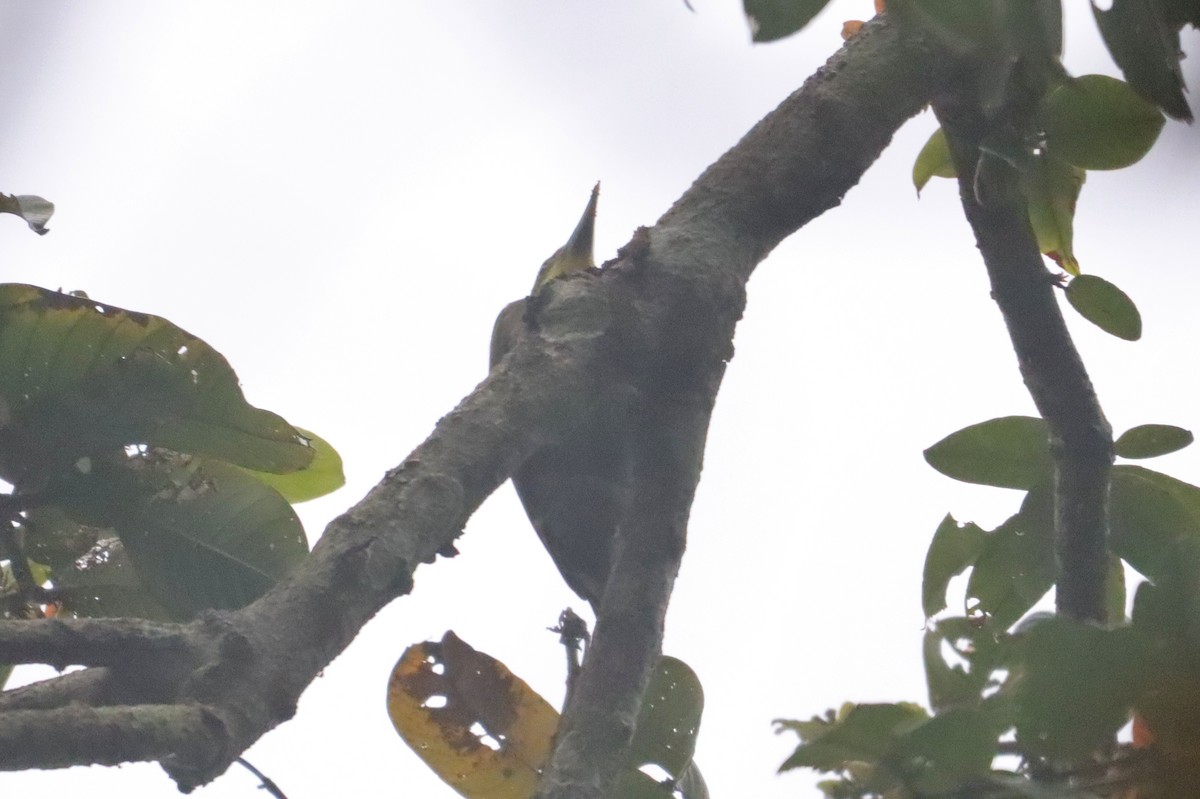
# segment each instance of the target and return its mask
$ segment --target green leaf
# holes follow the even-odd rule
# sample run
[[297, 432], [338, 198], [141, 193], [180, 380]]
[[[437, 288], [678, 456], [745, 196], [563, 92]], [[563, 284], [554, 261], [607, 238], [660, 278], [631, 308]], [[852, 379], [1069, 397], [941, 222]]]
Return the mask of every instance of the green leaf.
[[1164, 5], [1143, 0], [1113, 0], [1108, 11], [1101, 11], [1096, 3], [1092, 3], [1093, 12], [1106, 45], [1131, 86], [1142, 96], [1154, 102], [1175, 119], [1191, 122], [1192, 115], [1184, 96], [1184, 82], [1179, 60], [1183, 57], [1178, 28], [1163, 17]]
[[1120, 465], [1113, 467], [1110, 484], [1110, 545], [1113, 552], [1121, 557], [1142, 574], [1154, 580], [1174, 574], [1176, 570], [1175, 546], [1182, 540], [1200, 540], [1200, 488], [1160, 473], [1139, 466]]
[[815, 719], [811, 722], [784, 725], [801, 733], [802, 742], [779, 769], [784, 771], [800, 767], [808, 767], [823, 771], [840, 771], [850, 762], [860, 761], [870, 763], [881, 760], [892, 748], [899, 737], [928, 719], [928, 713], [917, 705], [909, 703], [867, 704], [852, 705], [833, 722]]
[[1130, 627], [1108, 630], [1058, 617], [1045, 619], [1022, 634], [1020, 676], [1015, 682], [1017, 736], [1023, 750], [1053, 759], [1074, 760], [1111, 746], [1114, 735], [1128, 721], [1130, 709], [1152, 671], [1149, 642]]
[[919, 196], [921, 191], [932, 177], [953, 178], [958, 174], [953, 163], [944, 131], [939, 127], [930, 137], [919, 153], [914, 163], [913, 170], [913, 182]]
[[939, 42], [953, 52], [964, 55], [986, 51], [995, 51], [1000, 43], [1002, 0], [978, 0], [968, 3], [957, 0], [913, 0], [902, 5], [897, 3], [888, 11], [898, 13], [904, 22], [913, 21], [938, 38]]
[[78, 458], [131, 445], [147, 444], [216, 458], [261, 471], [281, 472], [299, 470], [310, 463], [314, 454], [297, 431], [276, 415], [246, 403], [235, 374], [225, 359], [208, 345], [164, 319], [97, 303], [84, 297], [62, 294], [23, 284], [0, 284], [0, 409], [8, 423], [0, 434], [0, 475], [14, 484], [71, 466]]
[[1079, 265], [1073, 250], [1073, 219], [1077, 200], [1086, 176], [1086, 171], [1044, 154], [1026, 160], [1020, 172], [1020, 186], [1027, 205], [1027, 211], [1040, 251], [1047, 254], [1072, 275], [1079, 275]]
[[960, 707], [944, 711], [904, 735], [899, 742], [896, 756], [903, 764], [903, 769], [918, 795], [933, 795], [953, 791], [965, 780], [987, 774], [997, 754], [999, 734], [1003, 731], [981, 708]]
[[1048, 429], [1044, 421], [1035, 417], [1009, 416], [986, 421], [955, 432], [925, 450], [924, 457], [933, 468], [945, 475], [961, 481], [1001, 487], [1027, 490], [1051, 477], [1053, 470], [1048, 441]]
[[1053, 514], [1053, 496], [1048, 483], [1031, 490], [1022, 504], [1020, 511], [988, 535], [968, 580], [967, 598], [976, 602], [975, 608], [991, 617], [993, 631], [1005, 630], [1017, 621], [1043, 597], [1054, 584], [1055, 570]]
[[53, 214], [55, 209], [53, 204], [41, 197], [34, 195], [5, 195], [0, 192], [0, 213], [9, 213], [19, 216], [25, 220], [31, 230], [40, 235], [44, 235], [49, 232], [46, 224]]
[[629, 753], [629, 765], [635, 769], [648, 764], [659, 765], [674, 778], [679, 779], [692, 761], [704, 702], [703, 689], [696, 675], [687, 664], [673, 657], [663, 656], [655, 671], [645, 694]]
[[1156, 107], [1139, 96], [1123, 81], [1105, 75], [1087, 75], [1061, 84], [1043, 100], [1041, 115], [1047, 149], [1052, 155], [1079, 168], [1099, 170], [1121, 169], [1139, 161], [1152, 148], [1166, 120]]
[[922, 606], [926, 618], [932, 617], [947, 606], [946, 591], [952, 578], [960, 574], [973, 564], [983, 548], [986, 535], [982, 529], [973, 523], [959, 524], [952, 516], [947, 515], [936, 530], [925, 560], [922, 587]]
[[1180, 450], [1190, 445], [1195, 440], [1191, 431], [1175, 426], [1156, 424], [1138, 425], [1126, 431], [1115, 441], [1115, 451], [1118, 456], [1130, 459], [1140, 459], [1156, 457]]
[[1140, 339], [1142, 330], [1140, 314], [1131, 299], [1115, 285], [1094, 275], [1079, 275], [1071, 280], [1065, 291], [1068, 301], [1083, 317], [1110, 334], [1125, 340], [1134, 341]]
[[308, 551], [303, 529], [291, 506], [276, 492], [239, 469], [219, 461], [205, 461], [165, 451], [155, 451], [135, 457], [93, 462], [88, 469], [62, 479], [47, 489], [73, 518], [91, 526], [110, 527], [117, 533], [144, 590], [176, 618], [186, 619], [207, 608], [239, 608], [259, 597], [303, 559]]
[[829, 0], [743, 0], [743, 8], [751, 29], [752, 41], [759, 43], [774, 41], [788, 36], [802, 29], [828, 4]]
[[[951, 707], [977, 707], [982, 703], [984, 693], [998, 686], [997, 669], [1001, 668], [1006, 655], [1009, 636], [1003, 633], [997, 633], [993, 626], [976, 618], [952, 617], [943, 619], [926, 632], [923, 641], [923, 656], [931, 707], [940, 712]], [[944, 650], [947, 646], [954, 652], [953, 663], [947, 660]]]
[[156, 601], [142, 583], [120, 540], [114, 537], [100, 539], [90, 551], [71, 564], [53, 571], [52, 578], [55, 589], [63, 604], [62, 612], [83, 617], [130, 617], [165, 621], [182, 619], [181, 614], [173, 614]]
[[342, 458], [337, 451], [325, 440], [305, 429], [296, 428], [314, 454], [312, 462], [301, 470], [282, 474], [249, 470], [248, 473], [276, 490], [288, 501], [294, 504], [310, 500], [334, 492], [345, 484]]

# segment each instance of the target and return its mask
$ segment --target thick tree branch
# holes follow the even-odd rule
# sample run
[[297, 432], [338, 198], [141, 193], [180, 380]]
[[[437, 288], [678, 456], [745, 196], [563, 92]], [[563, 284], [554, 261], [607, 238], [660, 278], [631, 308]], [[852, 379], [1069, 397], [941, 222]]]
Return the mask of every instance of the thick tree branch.
[[[187, 658], [141, 653], [103, 669], [122, 686], [137, 686], [146, 704], [177, 702], [180, 714], [159, 726], [156, 708], [136, 707], [102, 717], [129, 747], [128, 757], [155, 756], [184, 791], [215, 778], [245, 748], [293, 713], [299, 694], [381, 607], [411, 589], [414, 568], [449, 550], [471, 513], [533, 450], [570, 432], [571, 408], [584, 407], [616, 380], [641, 392], [654, 460], [643, 460], [644, 482], [636, 500], [638, 522], [622, 530], [620, 564], [652, 553], [654, 566], [643, 572], [619, 566], [620, 595], [606, 596], [594, 646], [596, 666], [586, 670], [564, 724], [580, 738], [555, 759], [551, 773], [572, 775], [557, 791], [581, 780], [607, 785], [609, 773], [592, 779], [576, 770], [568, 753], [608, 752], [610, 732], [623, 741], [661, 644], [661, 618], [677, 564], [709, 415], [744, 300], [744, 286], [755, 265], [786, 236], [840, 201], [895, 133], [950, 77], [948, 63], [884, 21], [871, 24], [699, 179], [653, 229], [639, 232], [618, 260], [597, 276], [560, 280], [547, 288], [535, 331], [530, 329], [501, 365], [438, 424], [431, 436], [357, 504], [331, 523], [303, 566], [259, 601], [236, 613], [212, 613], [179, 628]], [[51, 748], [16, 759], [0, 748], [0, 768], [65, 765], [60, 750]], [[15, 644], [29, 647], [56, 629], [34, 620], [22, 632], [5, 630]], [[600, 716], [594, 698], [611, 689], [617, 698], [607, 719]], [[120, 753], [80, 752], [73, 762], [115, 762]], [[626, 600], [650, 603], [645, 619], [635, 619]], [[16, 728], [6, 714], [0, 715], [0, 739], [10, 739]], [[77, 690], [84, 678], [67, 674], [60, 685]], [[39, 686], [39, 702], [56, 682]]]
[[990, 128], [972, 100], [956, 97], [937, 101], [935, 108], [947, 134], [958, 173], [962, 203], [987, 269], [993, 296], [999, 306], [1018, 359], [1020, 372], [1037, 408], [1050, 427], [1052, 454], [1055, 466], [1055, 533], [1057, 557], [1057, 610], [1072, 619], [1102, 622], [1106, 620], [1105, 583], [1107, 571], [1108, 488], [1113, 456], [1112, 433], [1054, 295], [1055, 277], [1046, 269], [1017, 187], [994, 186], [987, 190], [988, 204], [982, 204], [977, 176], [979, 145]]

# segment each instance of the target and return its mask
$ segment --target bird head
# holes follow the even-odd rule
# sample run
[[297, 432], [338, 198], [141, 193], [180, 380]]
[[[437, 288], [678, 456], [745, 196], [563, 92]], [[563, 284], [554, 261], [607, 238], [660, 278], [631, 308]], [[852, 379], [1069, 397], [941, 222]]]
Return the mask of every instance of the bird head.
[[595, 266], [593, 252], [595, 218], [600, 184], [598, 182], [593, 189], [589, 200], [582, 216], [567, 242], [545, 261], [539, 270], [533, 288], [533, 293], [554, 279], [569, 274], [586, 270]]

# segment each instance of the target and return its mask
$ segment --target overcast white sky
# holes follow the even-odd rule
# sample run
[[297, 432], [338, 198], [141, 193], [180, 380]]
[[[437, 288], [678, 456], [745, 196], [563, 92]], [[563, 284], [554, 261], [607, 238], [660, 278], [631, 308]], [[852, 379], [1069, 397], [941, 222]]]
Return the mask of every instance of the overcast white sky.
[[[568, 235], [595, 180], [603, 180], [596, 257], [607, 260], [639, 224], [652, 224], [697, 175], [839, 47], [841, 20], [870, 15], [868, 0], [838, 0], [803, 35], [771, 46], [752, 46], [736, 0], [693, 0], [695, 15], [675, 0], [367, 2], [75, 2], [0, 4], [0, 191], [41, 194], [59, 205], [48, 237], [32, 236], [15, 217], [0, 217], [3, 280], [85, 290], [97, 301], [163, 315], [219, 348], [236, 368], [249, 399], [325, 436], [345, 457], [349, 486], [302, 509], [311, 539], [425, 437], [434, 423], [483, 377], [494, 313], [527, 290], [536, 268]], [[957, 428], [995, 416], [1032, 412], [950, 181], [935, 181], [917, 201], [908, 175], [913, 157], [935, 125], [927, 115], [912, 121], [844, 204], [785, 242], [757, 272], [713, 425], [686, 557], [669, 619], [666, 650], [693, 665], [708, 695], [697, 758], [715, 796], [815, 796], [809, 776], [773, 774], [796, 741], [772, 735], [771, 718], [808, 716], [846, 701], [924, 700], [919, 583], [926, 543], [945, 512], [994, 525], [1017, 507], [1018, 493], [953, 484], [924, 465], [921, 450]], [[565, 605], [583, 605], [561, 583], [506, 486], [470, 521], [457, 558], [418, 570], [416, 592], [384, 611], [304, 695], [297, 716], [246, 753], [294, 799], [340, 795], [451, 796], [394, 734], [383, 705], [387, 674], [406, 645], [454, 630], [559, 701], [562, 655], [547, 627]], [[1115, 429], [1152, 421], [1200, 427], [1200, 381], [1196, 380], [1200, 134], [1169, 123], [1162, 146], [1130, 171], [1091, 175], [1077, 213], [1077, 251], [1084, 269], [1118, 283], [1139, 303], [1146, 325], [1141, 343], [1119, 342], [1074, 319], [1072, 326]], [[155, 764], [0, 776], [0, 791], [124, 797], [170, 796], [175, 789]], [[1113, 72], [1084, 8], [1068, 20], [1067, 64], [1075, 73]], [[254, 796], [254, 777], [236, 769], [194, 795], [204, 799]], [[1150, 465], [1200, 483], [1196, 447]]]

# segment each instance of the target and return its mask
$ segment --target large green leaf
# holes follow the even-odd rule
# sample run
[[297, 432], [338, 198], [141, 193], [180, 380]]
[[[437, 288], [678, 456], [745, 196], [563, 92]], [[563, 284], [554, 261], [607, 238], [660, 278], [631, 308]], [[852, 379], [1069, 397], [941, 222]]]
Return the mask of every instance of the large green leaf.
[[1046, 618], [1021, 634], [1019, 678], [1015, 682], [1017, 736], [1023, 750], [1047, 757], [1074, 760], [1111, 746], [1114, 735], [1128, 721], [1130, 708], [1151, 674], [1152, 648], [1145, 639], [1130, 627], [1108, 630], [1062, 618]]
[[923, 571], [922, 590], [922, 606], [926, 618], [932, 617], [947, 606], [946, 591], [951, 579], [960, 574], [973, 564], [985, 545], [986, 535], [982, 529], [973, 523], [960, 525], [952, 516], [946, 515], [936, 531], [927, 553]]
[[913, 788], [915, 794], [925, 796], [953, 792], [965, 781], [987, 775], [997, 754], [997, 738], [1002, 731], [981, 707], [960, 707], [945, 710], [902, 736], [893, 757], [907, 776], [906, 782]]
[[1105, 75], [1087, 75], [1061, 84], [1043, 100], [1041, 115], [1047, 148], [1052, 155], [1079, 168], [1101, 170], [1122, 168], [1137, 162], [1147, 153], [1157, 139], [1166, 120], [1154, 105], [1141, 98], [1123, 81]]
[[1049, 452], [1048, 429], [1044, 421], [1035, 417], [1009, 416], [986, 421], [955, 432], [925, 450], [924, 457], [931, 466], [947, 476], [966, 482], [1026, 490], [1051, 478], [1053, 467]]
[[300, 470], [311, 462], [313, 453], [296, 430], [275, 414], [252, 407], [245, 400], [233, 371], [219, 352], [162, 318], [103, 305], [88, 299], [21, 284], [1, 284], [0, 289], [0, 403], [9, 422], [0, 432], [0, 475], [14, 483], [70, 465], [80, 457], [128, 445], [145, 444], [213, 457], [257, 470], [280, 472]]
[[294, 504], [310, 500], [330, 493], [342, 487], [345, 482], [342, 459], [337, 451], [325, 440], [305, 429], [297, 428], [314, 454], [312, 462], [301, 470], [281, 474], [277, 473], [247, 470], [250, 474], [278, 491], [285, 499]]
[[62, 602], [62, 612], [85, 617], [131, 617], [160, 620], [184, 619], [184, 614], [173, 614], [156, 601], [144, 586], [129, 558], [120, 539], [114, 537], [100, 540], [92, 550], [71, 564], [55, 569], [51, 576], [56, 593]]
[[1154, 580], [1175, 573], [1175, 547], [1183, 540], [1200, 540], [1200, 488], [1160, 473], [1139, 466], [1120, 465], [1113, 467], [1110, 488], [1110, 544], [1113, 552], [1123, 558], [1142, 574]]
[[1145, 424], [1129, 429], [1115, 441], [1115, 453], [1120, 457], [1131, 459], [1140, 459], [1156, 457], [1174, 452], [1189, 446], [1195, 440], [1191, 431], [1176, 426], [1157, 424]]
[[753, 42], [763, 43], [781, 39], [798, 31], [806, 25], [828, 4], [829, 0], [743, 0], [743, 8], [751, 29]]
[[1014, 624], [1040, 600], [1054, 584], [1055, 576], [1053, 496], [1047, 483], [1028, 492], [1020, 511], [987, 536], [969, 577], [967, 589], [968, 601], [976, 603], [975, 609], [990, 616], [993, 630], [1002, 631]]
[[154, 451], [140, 456], [99, 461], [51, 486], [47, 492], [58, 500], [71, 516], [86, 524], [112, 528], [119, 537], [140, 582], [150, 597], [177, 617], [188, 618], [204, 608], [240, 608], [261, 595], [303, 559], [308, 550], [303, 529], [291, 506], [276, 492], [236, 467], [217, 461], [206, 461], [165, 451]]
[[1118, 287], [1102, 278], [1092, 275], [1079, 275], [1071, 280], [1065, 291], [1069, 303], [1086, 319], [1110, 334], [1128, 341], [1135, 341], [1141, 338], [1142, 326], [1140, 313], [1130, 298]]

